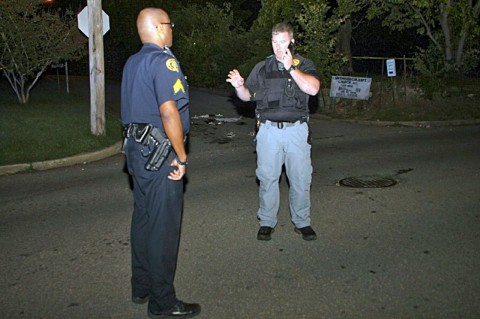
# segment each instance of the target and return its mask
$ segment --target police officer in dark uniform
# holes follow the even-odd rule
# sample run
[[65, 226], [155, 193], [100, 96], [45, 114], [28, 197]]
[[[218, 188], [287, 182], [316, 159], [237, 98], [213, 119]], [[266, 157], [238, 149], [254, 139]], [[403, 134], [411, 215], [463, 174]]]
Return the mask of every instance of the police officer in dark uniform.
[[277, 215], [280, 203], [279, 180], [284, 164], [289, 182], [289, 199], [291, 218], [295, 232], [301, 234], [304, 240], [316, 240], [316, 234], [311, 226], [310, 213], [310, 189], [312, 177], [311, 152], [311, 147], [308, 141], [309, 129], [307, 124], [309, 116], [308, 101], [309, 97], [318, 94], [320, 87], [319, 77], [313, 62], [293, 52], [292, 48], [295, 41], [292, 26], [286, 23], [279, 23], [272, 28], [272, 46], [274, 54], [255, 66], [246, 81], [236, 69], [230, 71], [226, 81], [231, 83], [240, 99], [244, 101], [256, 101], [256, 114], [259, 125], [259, 129], [256, 137], [257, 167], [256, 173], [260, 182], [259, 193], [259, 209], [257, 215], [260, 226], [257, 236], [258, 240], [270, 240], [277, 222]]
[[177, 299], [174, 287], [174, 278], [177, 261], [183, 197], [183, 180], [188, 163], [184, 142], [190, 126], [188, 86], [178, 61], [171, 51], [173, 24], [164, 10], [153, 8], [142, 9], [137, 19], [137, 29], [143, 45], [140, 51], [129, 58], [123, 72], [121, 100], [121, 111], [125, 140], [123, 150], [126, 156], [128, 170], [133, 180], [134, 207], [131, 224], [132, 284], [132, 302], [141, 304], [148, 301], [148, 316], [152, 318], [179, 317], [192, 317], [200, 312], [200, 305], [186, 303]]

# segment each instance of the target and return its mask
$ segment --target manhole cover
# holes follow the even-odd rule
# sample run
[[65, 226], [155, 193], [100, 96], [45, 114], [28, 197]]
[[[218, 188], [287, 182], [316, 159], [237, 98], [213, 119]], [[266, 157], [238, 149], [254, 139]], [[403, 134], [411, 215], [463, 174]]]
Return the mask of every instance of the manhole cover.
[[369, 176], [363, 176], [359, 177], [348, 177], [343, 179], [338, 182], [342, 186], [360, 188], [378, 188], [389, 187], [397, 184], [397, 181], [393, 178], [389, 177]]

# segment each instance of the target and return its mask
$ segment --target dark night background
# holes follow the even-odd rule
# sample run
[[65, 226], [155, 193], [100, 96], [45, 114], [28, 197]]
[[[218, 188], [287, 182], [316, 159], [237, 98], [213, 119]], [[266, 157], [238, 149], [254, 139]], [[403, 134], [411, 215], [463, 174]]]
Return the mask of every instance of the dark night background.
[[[352, 15], [352, 22], [353, 26], [351, 44], [352, 57], [412, 57], [419, 47], [426, 47], [428, 43], [426, 37], [420, 37], [415, 30], [408, 30], [404, 32], [394, 32], [385, 27], [381, 26], [381, 20], [377, 19], [370, 21], [364, 18], [365, 12], [360, 12]], [[105, 56], [105, 65], [110, 77], [119, 78], [122, 66], [128, 56], [141, 46], [137, 39], [137, 48], [132, 47], [131, 43], [127, 44], [118, 41], [126, 31], [125, 21], [130, 21], [133, 30], [137, 12], [131, 10], [132, 6], [139, 9], [163, 2], [156, 1], [137, 1], [123, 0], [117, 1], [103, 0], [102, 5], [103, 9], [110, 17], [110, 31], [104, 36]], [[259, 0], [234, 1], [234, 18], [248, 31], [257, 17], [261, 4]], [[355, 73], [366, 75], [372, 72], [380, 73], [382, 63], [378, 61], [354, 59], [352, 63]], [[70, 7], [76, 14], [87, 5], [87, 0], [54, 0], [52, 7], [61, 9]], [[196, 4], [204, 6], [207, 1], [193, 0], [186, 1], [165, 1], [163, 7], [169, 12], [173, 10], [181, 10], [182, 6]], [[74, 74], [84, 75], [88, 70], [88, 56], [80, 61], [72, 64], [70, 70]], [[112, 15], [110, 11], [121, 10], [125, 5], [129, 8], [122, 16], [121, 26], [117, 25], [116, 21], [119, 17]], [[224, 0], [212, 0], [208, 2], [221, 6]], [[335, 6], [336, 1], [332, 1], [332, 5]]]

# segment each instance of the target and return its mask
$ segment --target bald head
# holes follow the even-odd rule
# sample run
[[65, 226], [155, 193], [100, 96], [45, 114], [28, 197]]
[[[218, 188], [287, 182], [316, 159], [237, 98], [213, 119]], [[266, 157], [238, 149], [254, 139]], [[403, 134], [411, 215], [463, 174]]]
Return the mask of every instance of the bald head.
[[[167, 43], [166, 35], [163, 28], [163, 23], [170, 21], [168, 14], [164, 10], [157, 8], [144, 8], [139, 14], [137, 18], [137, 29], [142, 43], [154, 43], [160, 45], [162, 48], [166, 45], [170, 46], [171, 44]], [[162, 28], [160, 31], [159, 28]]]

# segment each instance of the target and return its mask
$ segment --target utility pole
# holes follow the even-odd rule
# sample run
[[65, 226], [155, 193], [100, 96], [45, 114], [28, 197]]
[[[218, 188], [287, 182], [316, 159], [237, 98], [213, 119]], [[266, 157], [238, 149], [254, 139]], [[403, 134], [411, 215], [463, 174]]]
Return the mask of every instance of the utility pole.
[[90, 104], [91, 102], [90, 118], [91, 130], [92, 134], [97, 136], [106, 134], [105, 123], [105, 85], [104, 62], [103, 30], [102, 9], [102, 0], [88, 0], [87, 5], [88, 3], [89, 43], [89, 64], [90, 86]]

